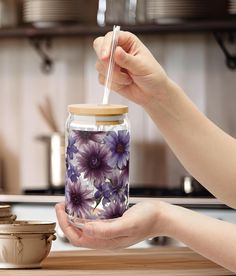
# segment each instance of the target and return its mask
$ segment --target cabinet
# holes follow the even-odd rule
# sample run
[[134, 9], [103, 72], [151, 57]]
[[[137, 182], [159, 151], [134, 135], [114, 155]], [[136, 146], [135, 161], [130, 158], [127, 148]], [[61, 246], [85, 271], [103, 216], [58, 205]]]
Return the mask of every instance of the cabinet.
[[[197, 21], [191, 21], [183, 23], [175, 24], [163, 24], [141, 25], [135, 25], [121, 26], [121, 29], [132, 32], [136, 34], [154, 34], [175, 33], [212, 32], [219, 46], [222, 50], [225, 56], [226, 60], [226, 64], [229, 69], [236, 69], [236, 56], [230, 53], [227, 48], [225, 44], [226, 37], [221, 34], [225, 33], [229, 34], [227, 39], [232, 43], [234, 42], [234, 38], [232, 34], [236, 29], [236, 20], [199, 20]], [[42, 30], [38, 29], [30, 28], [15, 30], [15, 34], [21, 36], [25, 35], [29, 37], [52, 36], [70, 36], [103, 35], [109, 31], [113, 28], [110, 26], [103, 27], [75, 25], [75, 26], [60, 27], [56, 28]], [[13, 33], [14, 36], [14, 30]]]
[[[216, 40], [223, 52], [226, 58], [226, 64], [231, 69], [236, 69], [236, 57], [227, 50], [226, 41], [229, 37], [230, 42], [233, 43], [233, 34], [236, 30], [236, 20], [230, 19], [220, 19], [216, 20], [205, 20], [189, 21], [181, 23], [169, 24], [153, 24], [131, 25], [122, 25], [120, 29], [129, 31], [138, 35], [142, 34], [155, 35], [174, 33], [190, 33], [209, 32], [214, 34]], [[56, 37], [75, 37], [97, 36], [102, 35], [112, 30], [112, 26], [101, 27], [93, 25], [72, 24], [68, 25], [61, 25], [50, 28], [36, 28], [29, 25], [11, 28], [6, 28], [0, 29], [0, 38], [28, 38], [43, 59], [43, 65], [42, 67], [46, 73], [50, 72], [53, 62], [43, 49], [43, 44], [45, 40], [49, 40]], [[224, 35], [227, 34], [227, 37]]]
[[[236, 31], [236, 20], [228, 20], [207, 20], [189, 21], [184, 23], [172, 24], [154, 24], [132, 25], [122, 25], [120, 29], [130, 31], [136, 34], [158, 34], [178, 32], [203, 32], [226, 31]], [[112, 30], [112, 26], [108, 26], [102, 27], [90, 25], [73, 24], [71, 25], [62, 25], [50, 28], [37, 28], [30, 26], [26, 26], [11, 28], [6, 28], [0, 29], [0, 38], [11, 38], [20, 37], [24, 38], [41, 37], [74, 36], [85, 36], [92, 35], [96, 36], [105, 34], [107, 32]]]

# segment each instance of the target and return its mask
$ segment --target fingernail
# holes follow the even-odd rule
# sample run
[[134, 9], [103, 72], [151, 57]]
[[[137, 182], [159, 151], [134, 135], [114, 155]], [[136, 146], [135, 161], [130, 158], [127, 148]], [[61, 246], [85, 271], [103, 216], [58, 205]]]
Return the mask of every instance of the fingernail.
[[103, 59], [107, 57], [107, 51], [106, 50], [102, 50], [101, 55], [102, 60]]

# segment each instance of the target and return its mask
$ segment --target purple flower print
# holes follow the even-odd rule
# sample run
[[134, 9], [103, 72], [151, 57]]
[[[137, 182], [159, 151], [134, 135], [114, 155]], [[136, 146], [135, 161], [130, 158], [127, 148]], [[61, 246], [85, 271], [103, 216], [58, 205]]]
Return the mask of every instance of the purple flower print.
[[68, 144], [66, 154], [66, 185], [65, 189], [66, 207], [66, 211], [70, 216], [86, 219], [111, 219], [119, 217], [123, 214], [128, 207], [129, 159], [129, 145], [130, 139], [129, 132], [125, 130], [104, 132], [105, 131], [95, 131], [73, 130], [68, 137]]
[[69, 162], [68, 161], [67, 172], [67, 177], [71, 179], [70, 180], [73, 182], [76, 182], [80, 176], [80, 172], [78, 170], [76, 166], [74, 166]]
[[128, 194], [128, 183], [127, 183], [125, 178], [123, 178], [119, 171], [115, 171], [112, 175], [110, 179], [111, 183], [109, 186], [110, 192], [110, 201], [114, 201], [122, 203], [126, 201]]
[[68, 140], [67, 150], [66, 153], [67, 157], [69, 157], [69, 159], [73, 159], [73, 155], [79, 152], [78, 151], [78, 150], [76, 146], [75, 147], [76, 139], [77, 138], [70, 136], [69, 135]]
[[100, 215], [100, 218], [103, 219], [112, 219], [116, 218], [121, 217], [126, 210], [127, 210], [127, 206], [118, 202], [113, 202], [107, 206], [105, 206], [103, 211]]
[[97, 190], [94, 195], [94, 196], [98, 203], [99, 202], [102, 200], [102, 203], [104, 207], [109, 201], [110, 203], [110, 194], [111, 194], [109, 186], [111, 184], [108, 182], [104, 182], [102, 183], [95, 183], [94, 185]]
[[121, 169], [125, 166], [126, 166], [127, 162], [129, 159], [129, 145], [130, 137], [129, 133], [125, 130], [121, 130], [117, 133], [113, 131], [111, 131], [104, 139], [106, 144], [109, 148], [112, 154], [112, 156], [110, 160], [109, 161], [109, 165], [113, 168], [117, 166], [120, 170]]
[[90, 141], [94, 141], [95, 142], [100, 143], [102, 142], [105, 135], [105, 132], [101, 131], [90, 131], [74, 130], [73, 132], [77, 143], [79, 143], [80, 146], [84, 144], [86, 144]]
[[84, 172], [84, 178], [87, 178], [90, 182], [95, 183], [99, 183], [104, 181], [107, 176], [111, 173], [112, 168], [108, 165], [108, 161], [110, 157], [110, 153], [106, 146], [105, 145], [94, 143], [89, 142], [88, 144], [84, 145], [81, 149], [77, 158], [78, 162], [78, 168], [80, 172], [80, 173]]
[[121, 176], [124, 180], [124, 181], [128, 183], [129, 181], [129, 161], [127, 161], [127, 163], [125, 167], [123, 167], [123, 169], [121, 171]]
[[81, 183], [79, 179], [74, 183], [73, 184], [69, 178], [68, 177], [66, 181], [65, 194], [65, 199], [66, 204], [65, 208], [67, 213], [71, 215], [75, 215], [81, 218], [90, 218], [91, 216], [92, 210], [92, 206], [95, 202], [94, 200], [94, 196], [91, 190], [89, 190], [86, 186]]

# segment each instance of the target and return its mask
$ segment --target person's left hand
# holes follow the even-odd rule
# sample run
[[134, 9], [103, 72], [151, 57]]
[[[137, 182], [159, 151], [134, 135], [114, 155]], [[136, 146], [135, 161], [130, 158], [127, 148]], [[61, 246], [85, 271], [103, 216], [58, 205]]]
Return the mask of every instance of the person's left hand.
[[101, 221], [93, 221], [85, 223], [85, 224], [82, 230], [73, 226], [68, 222], [67, 215], [65, 212], [65, 208], [64, 203], [60, 203], [55, 206], [59, 225], [66, 236], [72, 245], [83, 247], [101, 249], [111, 249], [124, 248], [139, 242], [145, 239], [162, 235], [164, 235], [165, 221], [165, 217], [168, 212], [169, 207], [175, 207], [159, 200], [147, 200], [139, 203], [130, 208], [124, 213], [122, 217], [113, 220]]

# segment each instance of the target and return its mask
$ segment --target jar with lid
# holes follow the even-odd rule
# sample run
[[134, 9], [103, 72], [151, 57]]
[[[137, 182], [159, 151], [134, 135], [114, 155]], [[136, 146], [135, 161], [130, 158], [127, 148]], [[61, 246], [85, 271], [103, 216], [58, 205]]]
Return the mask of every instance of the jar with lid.
[[86, 221], [100, 219], [113, 219], [121, 216], [128, 209], [129, 187], [129, 171], [130, 149], [130, 129], [127, 115], [129, 107], [121, 105], [95, 105], [79, 104], [68, 106], [69, 115], [66, 124], [66, 174], [65, 197], [65, 210], [71, 223], [81, 228]]

